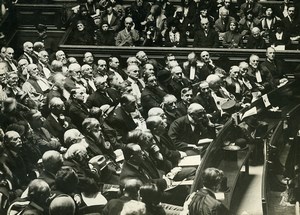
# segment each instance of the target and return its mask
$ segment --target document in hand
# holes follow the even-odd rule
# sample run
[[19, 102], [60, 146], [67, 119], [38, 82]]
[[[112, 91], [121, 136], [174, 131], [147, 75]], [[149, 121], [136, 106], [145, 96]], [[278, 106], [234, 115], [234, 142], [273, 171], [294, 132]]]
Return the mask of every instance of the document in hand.
[[188, 156], [183, 158], [179, 161], [178, 166], [182, 167], [187, 166], [196, 166], [200, 165], [201, 161], [201, 156], [199, 155], [196, 155], [192, 156]]
[[198, 145], [204, 145], [212, 142], [214, 140], [209, 138], [203, 138], [205, 139], [200, 139], [197, 144]]

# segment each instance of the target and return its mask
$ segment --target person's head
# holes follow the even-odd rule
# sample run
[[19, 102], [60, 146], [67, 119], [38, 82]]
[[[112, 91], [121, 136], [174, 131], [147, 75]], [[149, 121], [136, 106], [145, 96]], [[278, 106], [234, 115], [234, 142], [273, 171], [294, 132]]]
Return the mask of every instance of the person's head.
[[224, 6], [226, 9], [230, 9], [231, 1], [232, 0], [224, 0]]
[[63, 64], [64, 65], [68, 64], [67, 63], [67, 58], [65, 54], [62, 50], [58, 50], [55, 55], [56, 56], [56, 60], [61, 61]]
[[229, 27], [230, 31], [234, 32], [238, 32], [238, 23], [235, 21], [231, 21], [229, 25]]
[[186, 103], [186, 104], [190, 104], [192, 100], [193, 92], [192, 94], [192, 89], [190, 88], [183, 88], [181, 91], [181, 97], [182, 101]]
[[66, 194], [71, 194], [75, 191], [77, 190], [78, 182], [79, 182], [78, 177], [78, 176], [72, 168], [73, 167], [66, 166], [62, 166], [57, 172], [55, 176], [55, 186], [57, 190]]
[[14, 49], [10, 47], [7, 47], [5, 53], [5, 58], [10, 61], [14, 58]]
[[73, 160], [79, 163], [84, 165], [88, 163], [88, 155], [86, 147], [79, 143], [78, 143], [70, 146], [67, 150], [64, 156], [65, 156], [65, 159], [69, 160]]
[[66, 77], [61, 73], [55, 73], [53, 76], [53, 84], [57, 87], [61, 89], [63, 89], [65, 84]]
[[158, 136], [162, 135], [166, 132], [167, 124], [165, 120], [164, 120], [159, 116], [151, 116], [147, 118], [146, 123], [147, 127], [154, 135], [158, 135]]
[[107, 22], [103, 22], [101, 26], [101, 28], [103, 32], [107, 32], [109, 29], [109, 24]]
[[234, 65], [235, 66], [231, 66], [230, 69], [229, 74], [232, 79], [236, 80], [238, 77], [240, 73], [240, 70], [238, 66]]
[[97, 63], [98, 64], [97, 69], [97, 71], [101, 73], [106, 71], [107, 69], [107, 64], [105, 60], [101, 59], [99, 59]]
[[82, 87], [77, 87], [79, 88], [72, 89], [70, 95], [71, 98], [81, 103], [83, 103], [85, 101], [86, 95], [86, 89]]
[[203, 186], [212, 190], [216, 192], [220, 189], [221, 183], [222, 182], [224, 178], [224, 174], [223, 171], [215, 168], [208, 168], [206, 169], [205, 169], [202, 176]]
[[200, 104], [196, 103], [192, 103], [188, 108], [187, 112], [191, 119], [192, 119], [193, 123], [197, 124], [201, 123], [205, 119], [206, 115], [205, 109]]
[[249, 59], [249, 65], [256, 69], [257, 67], [258, 69], [259, 61], [259, 57], [257, 55], [253, 54], [252, 54]]
[[70, 64], [68, 68], [68, 76], [75, 80], [76, 81], [80, 81], [81, 75], [81, 68], [80, 64], [76, 63], [72, 63], [74, 64]]
[[141, 146], [136, 143], [128, 143], [124, 149], [124, 152], [123, 150], [125, 160], [126, 160], [135, 165], [140, 165], [140, 164], [144, 159], [143, 157], [144, 153], [141, 148]]
[[153, 75], [145, 75], [144, 79], [146, 86], [148, 86], [150, 88], [156, 88], [158, 85], [156, 77]]
[[32, 54], [33, 52], [33, 43], [28, 41], [23, 44], [23, 48], [24, 52], [28, 54]]
[[84, 52], [83, 61], [83, 62], [90, 65], [94, 62], [94, 58], [92, 53], [90, 52], [86, 52], [85, 54]]
[[211, 92], [208, 82], [204, 81], [201, 81], [199, 85], [199, 90], [200, 94], [206, 96], [204, 97], [208, 97], [211, 96]]
[[39, 52], [38, 57], [39, 61], [45, 64], [48, 64], [49, 62], [49, 55], [47, 51], [43, 50]]
[[165, 123], [167, 123], [167, 117], [163, 109], [159, 107], [155, 107], [151, 108], [148, 112], [148, 117], [155, 116], [160, 116]]
[[146, 208], [145, 203], [134, 200], [129, 200], [131, 201], [126, 202], [123, 207], [122, 212], [121, 210], [120, 215], [146, 215]]
[[195, 52], [192, 52], [188, 54], [188, 61], [190, 64], [195, 66], [195, 65], [197, 61], [197, 56]]
[[123, 87], [123, 84], [121, 80], [120, 79], [119, 80], [117, 76], [113, 75], [108, 75], [107, 80], [108, 85], [111, 87], [118, 89]]
[[257, 27], [253, 27], [255, 28], [252, 28], [251, 32], [253, 37], [256, 39], [260, 38], [260, 29]]
[[40, 111], [33, 109], [28, 112], [28, 114], [27, 119], [30, 124], [30, 125], [34, 130], [36, 129], [40, 129], [42, 127], [45, 120], [45, 119], [42, 115]]
[[57, 97], [55, 97], [51, 99], [49, 103], [49, 108], [51, 112], [52, 113], [57, 116], [58, 116], [64, 112], [65, 108], [64, 102], [59, 98]]
[[170, 63], [172, 62], [175, 62], [176, 60], [175, 56], [172, 54], [167, 54], [165, 57], [165, 62], [167, 67], [170, 67]]
[[30, 64], [27, 66], [27, 70], [31, 78], [36, 79], [40, 78], [39, 77], [39, 70], [36, 64]]
[[19, 78], [18, 73], [15, 71], [11, 71], [13, 72], [9, 72], [7, 76], [7, 84], [11, 87], [16, 87], [18, 86], [18, 82]]
[[202, 18], [200, 22], [201, 28], [204, 30], [208, 30], [209, 28], [209, 20], [206, 18]]
[[139, 190], [142, 185], [142, 183], [139, 179], [131, 178], [125, 178], [125, 179], [121, 181], [120, 186], [124, 195], [130, 197], [130, 198], [135, 200], [139, 200]]
[[121, 96], [120, 103], [122, 107], [123, 107], [126, 112], [130, 113], [135, 111], [137, 107], [136, 104], [136, 97], [130, 94], [124, 94]]
[[173, 67], [171, 71], [173, 80], [180, 81], [182, 80], [183, 76], [183, 72], [181, 67], [180, 66], [177, 66]]
[[126, 17], [124, 21], [125, 24], [125, 28], [129, 31], [130, 31], [133, 25], [133, 19], [130, 17]]
[[289, 5], [287, 9], [288, 15], [289, 17], [294, 18], [295, 16], [295, 11], [296, 9], [294, 5]]
[[211, 88], [213, 90], [217, 90], [221, 85], [222, 84], [222, 80], [219, 76], [215, 74], [213, 74], [209, 75], [206, 79], [207, 84], [208, 82], [209, 88]]
[[101, 133], [101, 126], [99, 121], [95, 118], [86, 118], [83, 122], [82, 124], [83, 130], [86, 135], [100, 137]]
[[106, 6], [106, 10], [107, 14], [112, 14], [113, 12], [113, 4], [109, 2]]
[[152, 64], [148, 63], [146, 63], [143, 68], [144, 70], [144, 75], [154, 75], [155, 74], [154, 67]]
[[62, 62], [57, 60], [53, 60], [51, 63], [51, 67], [54, 73], [59, 73], [63, 72], [63, 66], [64, 66]]
[[274, 61], [275, 57], [275, 49], [272, 47], [268, 47], [266, 51], [266, 56], [269, 61]]
[[110, 57], [108, 60], [109, 67], [116, 70], [117, 69], [118, 69], [120, 62], [119, 64], [119, 59], [116, 57]]
[[56, 174], [59, 169], [63, 166], [63, 156], [57, 151], [53, 150], [49, 150], [44, 153], [42, 157], [42, 163], [45, 170], [46, 171], [50, 172], [54, 174]]
[[75, 215], [76, 207], [76, 205], [74, 201], [70, 196], [66, 195], [59, 195], [52, 200], [49, 207], [49, 215]]
[[14, 131], [7, 131], [4, 136], [4, 143], [6, 147], [10, 150], [18, 152], [22, 147], [23, 145], [21, 138], [18, 132]]
[[87, 64], [83, 64], [85, 65], [82, 65], [81, 70], [82, 71], [82, 75], [84, 78], [91, 79], [93, 78], [93, 70], [91, 66]]
[[85, 27], [85, 25], [83, 21], [82, 20], [78, 20], [76, 26], [78, 31], [80, 32], [84, 31]]
[[28, 199], [33, 202], [38, 204], [40, 206], [44, 206], [50, 196], [50, 191], [51, 191], [49, 186], [44, 180], [40, 179], [34, 179], [33, 182], [32, 180], [28, 186]]
[[136, 53], [136, 58], [143, 64], [144, 64], [148, 61], [148, 57], [144, 51], [140, 51]]
[[33, 51], [39, 53], [41, 51], [45, 50], [45, 47], [43, 42], [38, 41], [34, 43], [33, 46]]
[[28, 60], [27, 59], [23, 59], [23, 58], [19, 60], [18, 63], [18, 68], [22, 71], [27, 71], [27, 67], [29, 64]]
[[244, 62], [240, 62], [239, 67], [241, 76], [246, 76], [247, 73], [249, 68], [249, 64], [247, 62], [243, 61]]
[[85, 138], [81, 132], [77, 129], [71, 129], [67, 130], [64, 134], [64, 145], [68, 147], [74, 144], [75, 144], [79, 143], [84, 145], [86, 144], [85, 139]]
[[265, 11], [266, 18], [272, 18], [273, 16], [273, 11], [272, 7], [267, 7]]
[[140, 191], [140, 195], [141, 201], [145, 203], [147, 205], [158, 205], [160, 203], [161, 199], [161, 191], [159, 191], [158, 187], [153, 183], [148, 183], [150, 184], [146, 184], [142, 186], [141, 185]]
[[97, 76], [99, 77], [96, 77], [94, 81], [96, 89], [101, 92], [107, 91], [106, 90], [108, 87], [107, 78], [102, 76]]
[[136, 64], [132, 64], [128, 66], [127, 69], [127, 73], [130, 78], [135, 79], [135, 80], [139, 78], [140, 70], [139, 72], [139, 68]]
[[161, 106], [162, 106], [163, 109], [169, 112], [174, 112], [176, 111], [178, 107], [177, 106], [177, 99], [174, 95], [170, 94], [167, 94], [167, 95], [163, 97], [163, 101]]
[[202, 51], [200, 54], [200, 60], [205, 63], [209, 63], [211, 59], [210, 60], [210, 56], [208, 52], [206, 51]]
[[159, 5], [155, 4], [154, 6], [153, 4], [150, 10], [150, 13], [155, 17], [159, 16], [160, 14], [161, 16], [162, 11], [161, 7]]
[[135, 65], [139, 65], [139, 62], [137, 58], [133, 56], [132, 56], [128, 58], [126, 62], [127, 62], [127, 66], [132, 65], [132, 64]]
[[228, 18], [229, 14], [229, 10], [227, 10], [227, 9], [222, 7], [221, 9], [220, 7], [219, 14], [219, 15], [222, 20], [226, 20]]

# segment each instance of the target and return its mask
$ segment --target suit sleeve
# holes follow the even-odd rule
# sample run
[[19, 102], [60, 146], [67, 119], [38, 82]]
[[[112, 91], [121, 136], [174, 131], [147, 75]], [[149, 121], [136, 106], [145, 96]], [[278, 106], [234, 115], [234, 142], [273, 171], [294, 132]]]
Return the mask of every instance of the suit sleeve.
[[182, 129], [177, 121], [174, 121], [170, 126], [168, 133], [168, 134], [173, 142], [174, 142], [175, 147], [179, 150], [186, 150], [188, 147], [188, 143], [180, 141], [180, 140], [179, 136], [182, 131]]

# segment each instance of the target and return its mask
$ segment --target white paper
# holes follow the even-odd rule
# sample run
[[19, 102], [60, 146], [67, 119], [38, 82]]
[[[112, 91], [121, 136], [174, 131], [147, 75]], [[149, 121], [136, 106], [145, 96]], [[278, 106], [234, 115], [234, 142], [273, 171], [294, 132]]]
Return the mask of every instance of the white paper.
[[263, 94], [265, 95], [262, 95], [262, 99], [264, 103], [265, 107], [267, 107], [271, 105], [271, 103], [270, 102], [267, 94]]
[[190, 67], [190, 78], [189, 76], [190, 80], [194, 80], [195, 78], [195, 67], [191, 66], [193, 67]]
[[262, 82], [262, 79], [260, 71], [257, 71], [255, 74], [257, 82], [260, 83]]
[[254, 115], [258, 114], [257, 113], [257, 108], [255, 107], [252, 108], [246, 111], [243, 115], [241, 119], [242, 120], [247, 117]]
[[203, 138], [205, 139], [201, 139], [199, 140], [197, 145], [201, 145], [210, 143], [214, 140], [209, 138]]
[[221, 201], [225, 200], [225, 196], [223, 192], [217, 192], [219, 193], [215, 193], [216, 199], [220, 201]]
[[196, 166], [200, 165], [201, 161], [201, 156], [199, 155], [195, 155], [193, 156], [188, 156], [183, 158], [179, 161], [178, 166], [182, 166], [180, 167], [187, 166]]

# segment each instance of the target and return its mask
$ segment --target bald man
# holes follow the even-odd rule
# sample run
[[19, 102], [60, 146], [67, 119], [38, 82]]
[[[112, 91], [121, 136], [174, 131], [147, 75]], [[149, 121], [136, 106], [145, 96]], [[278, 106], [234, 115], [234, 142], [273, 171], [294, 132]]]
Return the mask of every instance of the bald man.
[[215, 133], [214, 128], [210, 127], [208, 119], [206, 113], [204, 109], [200, 104], [196, 103], [192, 103], [188, 108], [188, 114], [179, 118], [173, 122], [170, 126], [168, 133], [178, 150], [184, 151], [189, 155], [200, 153], [194, 150], [197, 149], [197, 145], [199, 140], [205, 138], [215, 138]]
[[139, 40], [139, 35], [138, 31], [132, 28], [133, 26], [133, 21], [131, 17], [127, 17], [124, 22], [125, 24], [125, 29], [124, 29], [117, 34], [116, 39], [116, 46], [135, 46]]

